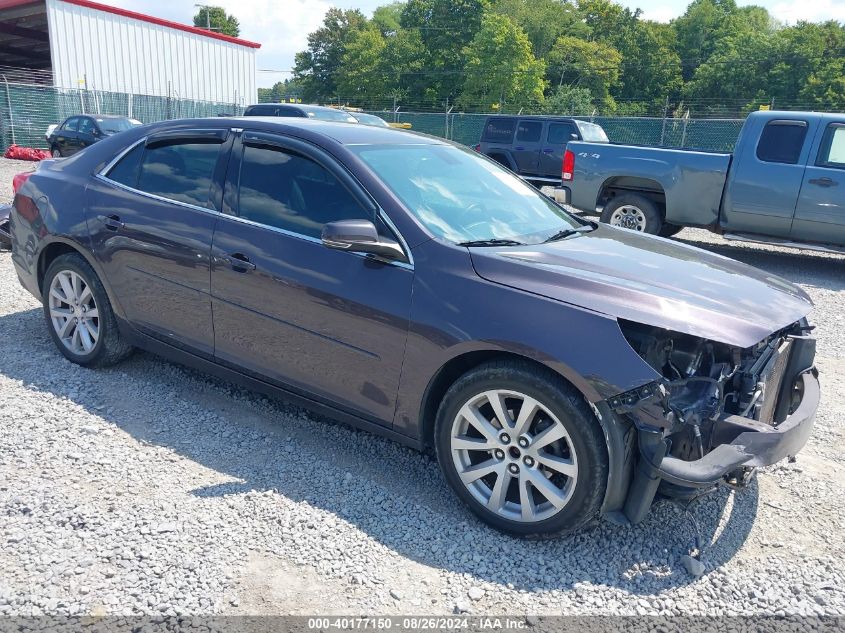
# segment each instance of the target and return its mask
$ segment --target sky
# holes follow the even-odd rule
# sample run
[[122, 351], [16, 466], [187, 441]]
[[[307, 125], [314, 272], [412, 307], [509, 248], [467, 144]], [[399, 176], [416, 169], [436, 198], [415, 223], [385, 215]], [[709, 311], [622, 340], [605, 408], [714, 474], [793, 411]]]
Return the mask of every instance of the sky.
[[[263, 44], [257, 53], [258, 87], [269, 87], [291, 74], [277, 71], [290, 70], [293, 66], [295, 53], [305, 48], [307, 34], [319, 26], [326, 11], [331, 6], [360, 9], [369, 16], [378, 5], [386, 4], [391, 0], [204, 0], [224, 8], [239, 19], [241, 27], [241, 37]], [[833, 19], [845, 22], [845, 0], [738, 0], [738, 5], [755, 4], [765, 6], [776, 19], [791, 25], [799, 20], [818, 21]], [[197, 9], [192, 0], [99, 0], [104, 3], [183, 23], [191, 23]], [[682, 14], [689, 0], [621, 0], [622, 5], [643, 9], [643, 18], [666, 22]]]

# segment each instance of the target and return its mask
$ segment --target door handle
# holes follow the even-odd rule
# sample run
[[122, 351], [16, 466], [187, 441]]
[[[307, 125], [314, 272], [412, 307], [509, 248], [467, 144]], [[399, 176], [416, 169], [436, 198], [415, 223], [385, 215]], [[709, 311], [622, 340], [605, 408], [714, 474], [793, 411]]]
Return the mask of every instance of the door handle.
[[807, 183], [811, 184], [824, 187], [838, 186], [838, 182], [831, 179], [832, 178], [824, 177], [823, 178], [811, 179]]
[[514, 147], [514, 150], [519, 151], [524, 151], [525, 149], [525, 147], [523, 146], [518, 146]]
[[250, 261], [248, 257], [240, 253], [234, 253], [230, 255], [222, 258], [232, 269], [238, 272], [249, 272], [256, 269], [256, 265]]
[[113, 231], [117, 231], [125, 227], [125, 224], [121, 221], [119, 216], [112, 214], [114, 215], [101, 215], [97, 216], [97, 219], [104, 224], [106, 228]]
[[542, 150], [544, 154], [545, 153], [549, 154], [554, 152], [554, 149], [552, 148], [545, 148]]

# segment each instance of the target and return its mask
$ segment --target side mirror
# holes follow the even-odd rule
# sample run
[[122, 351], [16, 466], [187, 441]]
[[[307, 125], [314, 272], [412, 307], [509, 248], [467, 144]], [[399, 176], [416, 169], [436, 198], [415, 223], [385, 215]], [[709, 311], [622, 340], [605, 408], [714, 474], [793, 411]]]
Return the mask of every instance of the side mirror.
[[345, 250], [372, 254], [382, 259], [394, 261], [407, 261], [406, 255], [398, 242], [380, 237], [374, 224], [368, 220], [342, 220], [324, 224], [321, 237], [323, 245], [330, 249]]

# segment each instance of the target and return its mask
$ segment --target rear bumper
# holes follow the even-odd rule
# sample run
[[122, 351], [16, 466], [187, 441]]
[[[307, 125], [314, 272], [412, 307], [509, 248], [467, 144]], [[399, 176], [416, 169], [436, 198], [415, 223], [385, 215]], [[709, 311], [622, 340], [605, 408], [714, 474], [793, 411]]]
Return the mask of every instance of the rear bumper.
[[566, 205], [570, 204], [571, 194], [569, 187], [559, 186], [547, 186], [549, 185], [541, 187], [541, 192], [548, 197], [554, 200], [560, 204], [564, 204]]
[[[720, 444], [699, 460], [689, 461], [667, 456], [657, 462], [649, 460], [660, 478], [676, 485], [696, 488], [713, 486], [737, 468], [751, 468], [770, 465], [798, 453], [806, 443], [812, 430], [820, 400], [820, 385], [814, 369], [801, 374], [798, 381], [802, 399], [796, 410], [777, 426], [770, 426], [736, 416], [727, 416], [719, 421], [719, 437], [735, 436], [730, 442]], [[644, 455], [651, 440], [640, 431], [640, 440]]]

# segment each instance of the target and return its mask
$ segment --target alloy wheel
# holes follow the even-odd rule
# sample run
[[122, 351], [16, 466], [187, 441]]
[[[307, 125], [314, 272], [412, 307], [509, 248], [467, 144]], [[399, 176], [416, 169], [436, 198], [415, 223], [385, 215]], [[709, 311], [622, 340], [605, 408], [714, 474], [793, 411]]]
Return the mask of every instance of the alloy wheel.
[[517, 522], [537, 522], [547, 519], [561, 511], [571, 499], [578, 476], [578, 461], [571, 439], [565, 427], [549, 409], [536, 399], [517, 391], [497, 389], [478, 394], [464, 404], [452, 423], [450, 443], [453, 462], [462, 483], [478, 502], [501, 517]]
[[71, 270], [62, 270], [54, 276], [49, 289], [49, 301], [50, 321], [60, 341], [72, 354], [83, 355], [90, 354], [98, 342], [100, 331], [98, 309], [91, 288], [81, 275]]
[[646, 216], [640, 208], [632, 205], [622, 205], [612, 213], [610, 220], [611, 225], [641, 232], [645, 231], [646, 225]]

